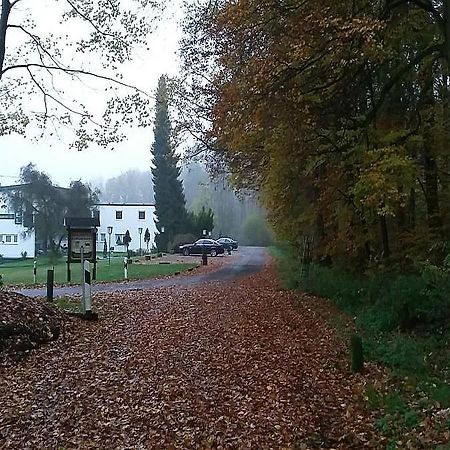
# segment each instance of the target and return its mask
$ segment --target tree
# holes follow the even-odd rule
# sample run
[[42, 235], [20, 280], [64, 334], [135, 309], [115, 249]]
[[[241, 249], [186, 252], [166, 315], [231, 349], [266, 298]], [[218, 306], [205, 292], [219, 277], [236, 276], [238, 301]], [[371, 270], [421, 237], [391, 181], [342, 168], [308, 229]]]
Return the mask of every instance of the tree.
[[186, 23], [187, 37], [183, 47], [186, 87], [179, 95], [181, 104], [190, 103], [191, 120], [184, 115], [186, 127], [199, 133], [200, 149], [212, 152], [214, 159], [227, 167], [236, 186], [259, 191], [277, 235], [297, 246], [305, 234], [314, 237], [314, 257], [319, 261], [343, 262], [359, 271], [373, 264], [396, 265], [412, 268], [419, 259], [443, 262], [442, 254], [450, 227], [448, 142], [450, 138], [449, 75], [449, 10], [447, 1], [395, 1], [371, 2], [367, 0], [332, 2], [328, 0], [273, 2], [239, 0], [215, 2], [193, 7]]
[[144, 236], [144, 241], [146, 244], [147, 250], [147, 254], [149, 250], [149, 245], [151, 238], [151, 236], [148, 228], [146, 228]]
[[204, 205], [198, 213], [192, 212], [188, 212], [188, 221], [190, 225], [190, 232], [199, 238], [203, 236], [203, 230], [206, 230], [208, 233], [213, 231], [214, 225], [214, 213], [210, 207], [207, 211]]
[[[161, 2], [145, 0], [134, 0], [127, 2], [116, 0], [45, 0], [38, 2], [23, 0], [1, 0], [0, 31], [0, 103], [2, 110], [0, 125], [0, 134], [24, 133], [37, 127], [51, 135], [58, 134], [61, 128], [70, 129], [74, 132], [73, 146], [80, 150], [94, 142], [100, 145], [110, 145], [122, 140], [121, 123], [131, 123], [134, 115], [140, 125], [147, 124], [149, 99], [145, 94], [124, 81], [119, 70], [120, 65], [132, 59], [134, 47], [145, 45], [156, 15], [161, 9]], [[105, 95], [104, 114], [99, 110], [99, 104], [89, 103], [86, 89], [88, 84], [94, 89], [111, 93]], [[45, 10], [46, 24], [40, 23]], [[94, 95], [97, 103], [100, 96]]]
[[[185, 200], [182, 183], [179, 178], [180, 177], [179, 158], [176, 153], [171, 142], [171, 126], [169, 114], [168, 95], [167, 85], [165, 76], [160, 77], [156, 97], [156, 113], [154, 131], [154, 142], [152, 148], [154, 168], [152, 170], [154, 188], [155, 204], [156, 226], [159, 232], [155, 238], [158, 249], [164, 251], [175, 235], [183, 232], [186, 225], [186, 215]], [[162, 227], [165, 228], [162, 234]]]
[[63, 188], [55, 186], [47, 174], [38, 170], [35, 165], [31, 163], [21, 168], [20, 178], [20, 184], [11, 188], [6, 187], [5, 194], [13, 210], [22, 217], [23, 223], [28, 229], [35, 229], [37, 241], [41, 243], [45, 252], [52, 241], [57, 241], [56, 247], [59, 248], [62, 240], [66, 233], [64, 225], [64, 217], [68, 216], [91, 217], [91, 208], [98, 200], [98, 192], [93, 190], [88, 186], [79, 181], [72, 181], [69, 188]]
[[130, 256], [129, 251], [129, 245], [132, 240], [129, 230], [126, 230], [125, 234], [123, 238], [123, 244], [126, 248], [128, 258]]

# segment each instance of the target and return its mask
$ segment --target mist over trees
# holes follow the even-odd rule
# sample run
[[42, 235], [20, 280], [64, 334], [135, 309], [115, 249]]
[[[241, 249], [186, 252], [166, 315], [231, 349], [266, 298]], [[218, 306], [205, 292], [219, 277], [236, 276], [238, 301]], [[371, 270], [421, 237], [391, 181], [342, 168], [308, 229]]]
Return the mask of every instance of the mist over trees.
[[153, 203], [154, 199], [153, 186], [150, 167], [148, 171], [133, 170], [129, 170], [117, 176], [104, 180], [93, 180], [92, 184], [100, 190], [99, 201], [106, 203]]
[[[257, 245], [268, 245], [272, 239], [272, 235], [265, 218], [266, 214], [254, 193], [241, 194], [239, 197], [230, 187], [226, 178], [212, 180], [204, 166], [198, 163], [191, 163], [182, 173], [186, 199], [188, 209], [199, 212], [203, 207], [210, 208], [214, 211], [214, 226], [213, 233], [215, 237], [228, 236], [239, 240], [242, 244]], [[258, 235], [258, 239], [253, 238]]]

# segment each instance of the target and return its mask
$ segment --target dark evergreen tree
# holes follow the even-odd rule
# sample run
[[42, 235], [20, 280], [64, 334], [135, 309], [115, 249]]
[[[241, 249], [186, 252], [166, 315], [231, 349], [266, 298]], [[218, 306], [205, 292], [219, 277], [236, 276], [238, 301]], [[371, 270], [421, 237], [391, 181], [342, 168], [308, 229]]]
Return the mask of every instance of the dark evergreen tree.
[[211, 208], [208, 208], [208, 210], [203, 206], [201, 210], [197, 213], [193, 212], [189, 212], [188, 216], [190, 227], [190, 232], [199, 238], [203, 237], [203, 229], [209, 234], [213, 230], [214, 226], [214, 214]]
[[126, 230], [126, 232], [123, 238], [123, 243], [126, 248], [128, 258], [130, 256], [129, 247], [129, 245], [132, 240], [129, 230]]
[[148, 228], [146, 228], [144, 236], [144, 242], [146, 243], [147, 249], [147, 253], [149, 250], [149, 245], [151, 238], [151, 236]]
[[165, 76], [160, 76], [156, 98], [156, 113], [154, 129], [154, 143], [152, 147], [154, 168], [152, 170], [154, 187], [156, 226], [159, 233], [154, 237], [159, 251], [164, 251], [168, 250], [168, 243], [172, 241], [175, 235], [185, 231], [187, 212], [186, 212], [184, 191], [180, 177], [179, 159], [171, 144], [171, 126], [168, 107], [168, 92]]

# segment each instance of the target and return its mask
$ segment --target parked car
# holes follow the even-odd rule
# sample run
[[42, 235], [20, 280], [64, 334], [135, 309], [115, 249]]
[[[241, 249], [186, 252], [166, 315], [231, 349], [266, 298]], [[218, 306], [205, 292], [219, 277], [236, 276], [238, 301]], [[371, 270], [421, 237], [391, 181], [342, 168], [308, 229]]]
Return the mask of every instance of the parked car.
[[214, 257], [219, 254], [223, 254], [225, 250], [223, 246], [215, 240], [209, 239], [200, 239], [195, 242], [191, 244], [186, 244], [179, 246], [180, 251], [184, 256], [193, 255], [199, 255], [203, 254], [203, 249], [205, 249], [206, 253]]
[[231, 248], [232, 250], [236, 250], [238, 247], [238, 242], [234, 240], [231, 238], [226, 237], [222, 237], [217, 239], [217, 242], [221, 244], [226, 249]]

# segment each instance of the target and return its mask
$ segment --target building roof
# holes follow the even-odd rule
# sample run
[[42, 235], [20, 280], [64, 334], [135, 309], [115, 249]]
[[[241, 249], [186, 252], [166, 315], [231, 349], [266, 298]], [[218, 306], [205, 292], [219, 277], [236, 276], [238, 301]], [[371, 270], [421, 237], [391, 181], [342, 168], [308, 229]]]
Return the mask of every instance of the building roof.
[[[32, 185], [32, 183], [21, 183], [23, 184], [7, 185], [0, 185], [0, 191], [6, 191], [17, 190]], [[68, 189], [70, 188], [61, 187], [56, 185], [52, 185], [53, 188], [57, 190], [66, 191], [70, 190]]]
[[92, 218], [88, 217], [66, 217], [64, 221], [65, 226], [71, 228], [88, 228], [99, 227], [100, 225], [99, 218], [97, 217]]
[[149, 206], [153, 207], [156, 205], [152, 203], [97, 203], [93, 206], [119, 206], [123, 207], [132, 206], [136, 207], [137, 206]]

